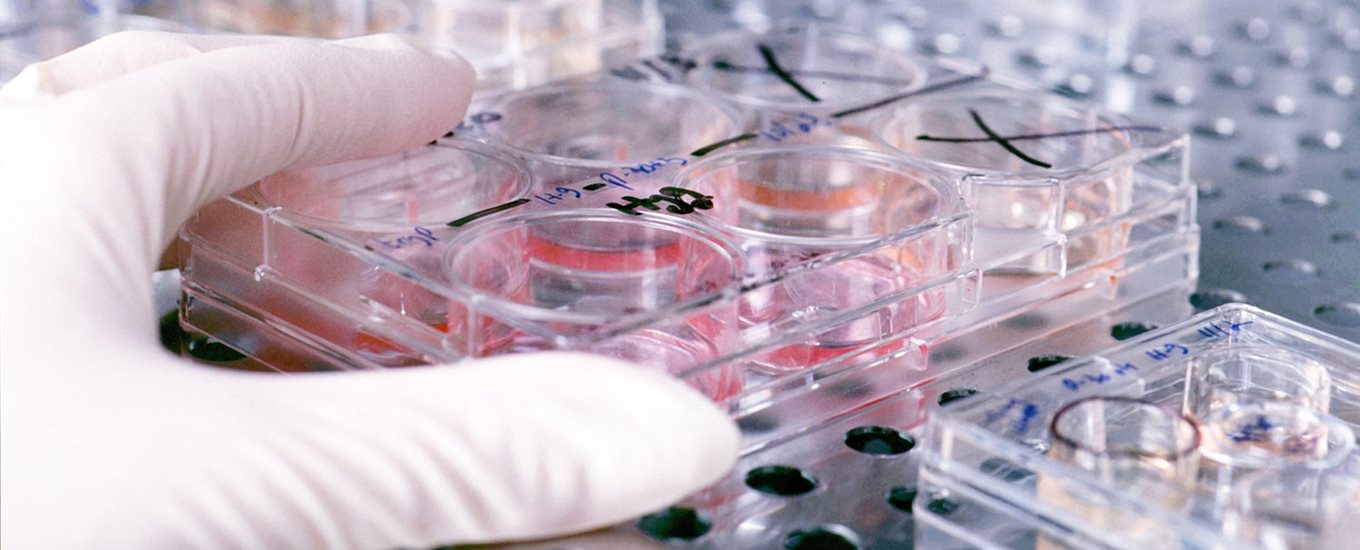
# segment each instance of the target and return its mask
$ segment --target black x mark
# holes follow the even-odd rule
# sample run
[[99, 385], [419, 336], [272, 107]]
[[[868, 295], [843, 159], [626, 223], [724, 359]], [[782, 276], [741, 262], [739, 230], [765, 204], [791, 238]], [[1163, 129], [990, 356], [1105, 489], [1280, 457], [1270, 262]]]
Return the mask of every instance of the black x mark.
[[973, 108], [968, 110], [974, 122], [987, 136], [979, 138], [937, 137], [924, 134], [917, 136], [916, 140], [953, 143], [995, 142], [1020, 159], [1028, 163], [1045, 168], [1052, 168], [1051, 164], [1036, 159], [1026, 154], [1011, 143], [1013, 141], [1033, 140], [1094, 134], [1112, 131], [1160, 131], [1164, 128], [1152, 126], [1136, 126], [1110, 127], [1036, 134], [1024, 134], [1009, 136], [1001, 136], [993, 131]]

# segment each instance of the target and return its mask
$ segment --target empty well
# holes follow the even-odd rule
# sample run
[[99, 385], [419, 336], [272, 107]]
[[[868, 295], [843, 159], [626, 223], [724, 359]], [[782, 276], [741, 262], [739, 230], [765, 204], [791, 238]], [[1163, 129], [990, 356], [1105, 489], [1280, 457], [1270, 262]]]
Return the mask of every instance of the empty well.
[[303, 217], [308, 222], [336, 228], [375, 231], [407, 230], [412, 225], [441, 225], [467, 214], [517, 198], [529, 191], [529, 173], [510, 157], [473, 142], [459, 140], [436, 146], [419, 148], [399, 155], [337, 164], [309, 170], [277, 174], [261, 181], [257, 191], [266, 204], [282, 207], [289, 215]]
[[694, 52], [695, 71], [690, 80], [700, 89], [720, 93], [733, 100], [758, 109], [786, 112], [808, 111], [812, 112], [831, 111], [921, 86], [926, 81], [926, 71], [907, 57], [864, 37], [851, 33], [813, 26], [778, 30], [762, 35], [739, 34], [726, 36]]
[[[988, 90], [957, 94], [942, 94], [905, 102], [879, 115], [872, 123], [883, 142], [916, 159], [944, 170], [959, 182], [961, 195], [975, 212], [978, 231], [977, 256], [980, 263], [1005, 263], [992, 269], [1022, 274], [1060, 272], [1064, 267], [1116, 256], [1127, 241], [1126, 230], [1117, 226], [1091, 230], [1128, 211], [1133, 203], [1133, 166], [1141, 160], [1134, 152], [1140, 144], [1165, 132], [1159, 128], [1136, 126], [1122, 118], [1054, 96], [998, 90]], [[1067, 264], [1056, 264], [1054, 259], [1032, 254], [1059, 234], [1082, 235], [1066, 245]]]
[[489, 141], [513, 150], [526, 158], [540, 181], [549, 184], [568, 183], [578, 178], [597, 176], [600, 171], [686, 153], [740, 133], [738, 117], [726, 103], [695, 91], [675, 86], [602, 78], [597, 80], [552, 84], [498, 96], [477, 107], [497, 116], [480, 126]]

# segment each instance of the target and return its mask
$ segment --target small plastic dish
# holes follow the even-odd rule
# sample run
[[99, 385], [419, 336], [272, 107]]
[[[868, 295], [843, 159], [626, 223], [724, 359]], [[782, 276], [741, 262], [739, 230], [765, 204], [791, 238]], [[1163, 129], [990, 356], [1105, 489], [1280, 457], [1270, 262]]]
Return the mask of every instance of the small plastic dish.
[[793, 114], [801, 112], [827, 114], [922, 86], [927, 81], [927, 71], [911, 59], [859, 35], [814, 25], [805, 27], [790, 27], [760, 35], [746, 33], [730, 34], [713, 39], [692, 53], [696, 67], [689, 82], [698, 89], [718, 93], [733, 101], [767, 114]]
[[883, 154], [852, 148], [796, 146], [732, 152], [694, 164], [676, 176], [676, 185], [713, 196], [717, 207], [703, 216], [744, 248], [747, 284], [760, 287], [743, 296], [739, 315], [748, 339], [781, 332], [805, 319], [839, 315], [857, 315], [836, 329], [755, 357], [758, 367], [776, 372], [806, 369], [871, 342], [879, 341], [940, 316], [945, 308], [942, 291], [910, 292], [957, 267], [959, 246], [948, 229], [961, 207], [951, 183], [926, 169]]
[[[741, 252], [724, 236], [698, 224], [667, 216], [625, 217], [610, 209], [582, 209], [526, 214], [489, 223], [451, 243], [446, 261], [448, 280], [460, 297], [451, 303], [450, 336], [473, 357], [549, 349], [579, 349], [653, 366], [674, 373], [685, 373], [731, 352], [736, 342], [735, 306], [719, 298], [740, 282]], [[741, 379], [730, 367], [700, 374], [690, 380], [716, 401], [728, 397], [740, 390]]]
[[[1128, 212], [1133, 203], [1134, 166], [1166, 146], [1165, 139], [1173, 134], [1160, 128], [1135, 125], [1125, 119], [1054, 95], [990, 88], [955, 94], [939, 94], [906, 101], [877, 115], [870, 124], [884, 144], [942, 170], [956, 179], [965, 202], [975, 211], [977, 259], [992, 272], [1025, 275], [1064, 273], [1068, 268], [1118, 257], [1127, 242], [1126, 228], [1109, 222]], [[1032, 250], [1059, 235], [1066, 235], [1064, 260]]]
[[526, 159], [540, 186], [547, 188], [598, 175], [603, 171], [683, 154], [740, 133], [740, 120], [728, 104], [696, 91], [670, 85], [601, 78], [593, 80], [550, 84], [494, 97], [474, 107], [484, 113], [478, 126], [486, 140], [509, 149]]

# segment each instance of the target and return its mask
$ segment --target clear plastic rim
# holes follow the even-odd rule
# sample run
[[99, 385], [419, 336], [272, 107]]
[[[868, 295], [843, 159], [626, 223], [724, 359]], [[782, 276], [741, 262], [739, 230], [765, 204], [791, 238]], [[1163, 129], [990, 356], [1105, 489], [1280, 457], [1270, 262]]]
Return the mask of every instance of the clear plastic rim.
[[[606, 208], [581, 208], [557, 211], [533, 212], [499, 219], [480, 226], [477, 231], [465, 232], [450, 241], [442, 263], [445, 278], [458, 295], [477, 307], [489, 306], [494, 309], [493, 313], [531, 321], [560, 321], [578, 324], [607, 324], [631, 317], [647, 317], [685, 309], [712, 301], [714, 296], [726, 294], [739, 285], [742, 272], [742, 255], [739, 247], [725, 236], [703, 225], [665, 215], [645, 215], [641, 217], [625, 217], [614, 210]], [[463, 281], [455, 275], [455, 267], [469, 249], [468, 245], [476, 241], [491, 238], [505, 232], [542, 221], [586, 221], [602, 220], [612, 223], [643, 223], [702, 242], [720, 252], [730, 268], [731, 276], [727, 284], [708, 294], [670, 304], [658, 309], [620, 316], [612, 314], [590, 314], [562, 311], [517, 303], [500, 296], [490, 295]]]
[[[1330, 402], [1332, 391], [1333, 377], [1325, 364], [1308, 355], [1263, 344], [1253, 343], [1207, 351], [1192, 359], [1200, 361], [1196, 368], [1209, 368], [1205, 365], [1206, 361], [1218, 359], [1259, 362], [1258, 359], [1264, 359], [1291, 370], [1294, 373], [1303, 374], [1306, 369], [1309, 375], [1316, 375], [1318, 379], [1308, 379], [1309, 383], [1316, 383], [1313, 393], [1306, 396], [1307, 401]], [[1194, 416], [1187, 401], [1183, 407], [1183, 413], [1187, 416]], [[1316, 398], [1318, 394], [1326, 395], [1323, 399]]]
[[[510, 101], [543, 95], [593, 88], [631, 88], [638, 94], [653, 94], [675, 100], [696, 102], [712, 109], [730, 123], [732, 136], [740, 133], [742, 129], [740, 118], [733, 106], [722, 100], [692, 89], [669, 84], [633, 81], [614, 77], [603, 77], [594, 79], [545, 84], [522, 90], [510, 91], [495, 97], [485, 106], [488, 111], [504, 112], [503, 106]], [[548, 154], [524, 148], [505, 139], [492, 126], [482, 126], [482, 133], [490, 143], [509, 150], [529, 160], [606, 170], [627, 164], [631, 161], [646, 161], [652, 158], [643, 158], [620, 161], [582, 159]], [[666, 152], [667, 155], [684, 155], [695, 149], [709, 144], [700, 142], [687, 150]]]
[[[286, 213], [287, 218], [301, 221], [310, 226], [366, 232], [383, 232], [408, 230], [411, 224], [356, 220], [352, 221], [308, 214], [282, 205], [265, 187], [266, 177], [249, 188], [250, 195], [268, 209], [276, 208]], [[531, 176], [527, 169], [517, 160], [481, 143], [460, 139], [453, 140], [440, 140], [436, 145], [427, 145], [421, 147], [440, 149], [452, 149], [461, 153], [479, 156], [506, 167], [513, 175], [510, 181], [513, 188], [507, 192], [509, 198], [515, 199], [527, 196], [531, 188]], [[468, 212], [458, 213], [462, 215], [476, 212], [477, 208], [471, 208]]]
[[[1108, 457], [1123, 456], [1169, 460], [1176, 460], [1188, 457], [1200, 448], [1202, 441], [1202, 430], [1198, 423], [1169, 407], [1141, 399], [1119, 396], [1089, 396], [1070, 402], [1059, 409], [1054, 415], [1049, 425], [1049, 432], [1054, 439], [1068, 447], [1090, 455]], [[1113, 401], [1157, 410], [1170, 418], [1184, 423], [1192, 429], [1193, 436], [1185, 448], [1170, 453], [1133, 451], [1112, 452], [1105, 450], [1097, 450], [1062, 433], [1058, 428], [1059, 419], [1065, 414], [1078, 407], [1092, 401]]]
[[[922, 88], [929, 79], [927, 70], [909, 56], [901, 54], [852, 32], [827, 28], [817, 28], [814, 32], [824, 35], [830, 35], [830, 39], [853, 41], [867, 50], [872, 50], [904, 68], [904, 79], [910, 82], [896, 89], [895, 94]], [[773, 41], [788, 41], [804, 39], [814, 30], [803, 25], [775, 30], [764, 34], [754, 34], [746, 32], [728, 35], [717, 41], [706, 45], [694, 51], [693, 58], [699, 65], [700, 76], [708, 71], [716, 51], [746, 42], [753, 44], [762, 36], [767, 36]], [[788, 103], [731, 93], [713, 86], [702, 78], [691, 78], [691, 83], [697, 89], [717, 94], [733, 102], [758, 109], [775, 111], [792, 109]], [[796, 108], [803, 110], [836, 110], [872, 99], [860, 98], [852, 100], [843, 100], [800, 105]]]
[[1321, 501], [1344, 505], [1351, 501], [1337, 499], [1336, 497], [1360, 496], [1360, 476], [1347, 472], [1342, 468], [1320, 471], [1297, 465], [1289, 465], [1276, 470], [1266, 469], [1249, 473], [1234, 483], [1233, 488], [1235, 495], [1233, 505], [1239, 513], [1254, 515], [1258, 508], [1256, 490], [1263, 487], [1269, 487], [1273, 484], [1277, 487], [1291, 487], [1297, 484], [1304, 484], [1314, 490], [1313, 496]]
[[894, 231], [859, 237], [809, 237], [784, 235], [729, 225], [706, 215], [700, 215], [701, 222], [720, 231], [746, 238], [794, 245], [851, 246], [868, 244], [925, 227], [959, 212], [962, 201], [954, 184], [931, 167], [920, 165], [911, 160], [870, 150], [844, 146], [796, 145], [731, 151], [703, 159], [682, 169], [673, 179], [673, 185], [684, 187], [686, 183], [701, 179], [708, 173], [763, 158], [786, 156], [798, 158], [814, 155], [842, 158], [879, 169], [927, 180], [921, 184], [931, 187], [937, 198], [936, 206], [930, 217]]
[[[1134, 135], [1127, 130], [1116, 130], [1111, 132], [1120, 143], [1124, 150], [1089, 166], [1079, 166], [1042, 173], [1017, 173], [1004, 170], [931, 159], [904, 149], [888, 139], [886, 130], [893, 125], [899, 113], [904, 110], [942, 105], [961, 106], [970, 100], [985, 99], [997, 99], [1008, 102], [1019, 101], [1038, 107], [1055, 105], [1068, 112], [1095, 116], [1096, 120], [1115, 128], [1142, 127], [1124, 116], [1048, 93], [993, 88], [962, 92], [958, 94], [920, 97], [892, 108], [882, 110], [869, 121], [873, 141], [880, 146], [920, 162], [948, 171], [999, 179], [1000, 181], [986, 183], [1012, 186], [1048, 185], [1049, 180], [1067, 178], [1075, 174], [1100, 172], [1113, 165], [1129, 163], [1124, 159], [1139, 149]], [[1173, 132], [1169, 128], [1159, 127], [1158, 133]]]

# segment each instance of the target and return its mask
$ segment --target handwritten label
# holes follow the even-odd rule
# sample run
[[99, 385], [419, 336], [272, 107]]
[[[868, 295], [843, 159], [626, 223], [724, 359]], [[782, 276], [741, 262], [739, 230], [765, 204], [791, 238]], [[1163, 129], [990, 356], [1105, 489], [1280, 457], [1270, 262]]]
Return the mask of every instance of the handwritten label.
[[[1090, 384], [1102, 385], [1114, 379], [1110, 374], [1102, 373], [1096, 374], [1086, 374], [1079, 377], [1064, 377], [1061, 382], [1063, 387], [1071, 391], [1075, 392], [1085, 385]], [[1115, 367], [1113, 370], [1113, 376], [1123, 377], [1129, 372], [1139, 370], [1131, 363], [1126, 362]]]
[[582, 191], [568, 187], [559, 186], [554, 188], [553, 192], [544, 194], [534, 194], [533, 198], [547, 205], [555, 205], [566, 198], [579, 199], [582, 197]]
[[[1206, 340], [1211, 340], [1237, 333], [1254, 323], [1250, 321], [1236, 323], [1226, 322], [1211, 322], [1198, 328], [1196, 332]], [[1179, 342], [1163, 342], [1153, 349], [1144, 351], [1145, 355], [1157, 361], [1163, 361], [1175, 357], [1189, 355], [1189, 348]]]
[[1170, 343], [1161, 344], [1161, 348], [1144, 351], [1144, 354], [1157, 361], [1161, 361], [1166, 360], [1175, 356], [1183, 356], [1188, 355], [1190, 350], [1186, 346], [1172, 342]]
[[603, 172], [598, 176], [599, 181], [589, 183], [582, 185], [580, 190], [571, 187], [561, 186], [555, 187], [553, 192], [534, 196], [540, 202], [553, 207], [566, 198], [579, 199], [583, 197], [582, 190], [591, 193], [597, 192], [611, 186], [627, 190], [635, 190], [628, 184], [629, 176], [651, 174], [670, 164], [684, 165], [688, 162], [684, 159], [672, 157], [663, 157], [658, 159], [622, 168], [623, 176], [610, 171]]
[[656, 80], [666, 82], [681, 82], [689, 72], [697, 67], [697, 63], [691, 58], [683, 57], [674, 53], [668, 53], [652, 58], [646, 58], [627, 65], [609, 69], [610, 74], [623, 79], [636, 81], [647, 80]]
[[1012, 432], [1023, 433], [1028, 430], [1034, 420], [1041, 410], [1037, 404], [1015, 398], [1009, 398], [1006, 404], [1000, 408], [987, 414], [982, 423], [982, 427], [988, 427], [1005, 417], [1018, 408], [1019, 414], [1011, 425]]
[[1207, 339], [1230, 335], [1239, 332], [1244, 327], [1254, 323], [1250, 321], [1239, 323], [1230, 323], [1226, 322], [1222, 324], [1215, 322], [1208, 323], [1197, 330], [1198, 334], [1202, 335]]
[[408, 235], [397, 237], [392, 240], [376, 238], [371, 240], [383, 248], [389, 250], [398, 250], [416, 245], [423, 245], [428, 248], [433, 247], [433, 243], [440, 240], [430, 229], [423, 227], [417, 226], [413, 228], [414, 235]]
[[[517, 199], [466, 215], [449, 223], [449, 227], [461, 227], [479, 219], [524, 206], [531, 200], [536, 200], [548, 206], [557, 206], [565, 200], [580, 200], [588, 193], [596, 193], [612, 187], [634, 191], [628, 181], [633, 175], [658, 173], [664, 166], [683, 166], [690, 162], [682, 158], [672, 157], [662, 157], [655, 160], [622, 167], [617, 174], [612, 170], [601, 172], [598, 181], [593, 181], [578, 188], [559, 185], [546, 193], [538, 193], [531, 199]], [[705, 209], [694, 204], [686, 204], [684, 207]], [[642, 199], [633, 199], [637, 201], [647, 201]]]
[[670, 165], [681, 166], [688, 164], [688, 160], [677, 157], [659, 157], [659, 158], [618, 169], [618, 173], [612, 170], [600, 173], [597, 181], [583, 185], [580, 190], [571, 187], [561, 186], [555, 187], [552, 193], [534, 195], [535, 199], [546, 205], [554, 206], [566, 198], [579, 199], [583, 196], [581, 191], [596, 192], [611, 186], [627, 190], [635, 190], [628, 182], [634, 176], [655, 174], [665, 167]]
[[[1089, 385], [1102, 385], [1121, 378], [1139, 369], [1133, 362], [1124, 362], [1113, 366], [1113, 370], [1107, 373], [1083, 374], [1063, 377], [1059, 383], [1070, 392], [1076, 392]], [[1187, 345], [1174, 341], [1166, 341], [1155, 344], [1154, 348], [1143, 350], [1143, 355], [1155, 362], [1161, 362], [1190, 355], [1191, 350]], [[1254, 322], [1248, 321], [1238, 323], [1215, 321], [1198, 327], [1195, 332], [1206, 340], [1212, 340], [1238, 333]]]
[[766, 128], [755, 133], [773, 142], [779, 142], [790, 137], [807, 134], [818, 128], [832, 126], [831, 120], [806, 113], [799, 113], [793, 120], [774, 121]]
[[623, 168], [624, 172], [629, 175], [640, 175], [638, 174], [648, 175], [656, 172], [664, 166], [671, 164], [676, 164], [680, 166], [688, 165], [688, 161], [682, 158], [674, 157], [661, 157], [655, 160]]
[[[671, 213], [683, 215], [690, 214], [698, 210], [708, 210], [714, 207], [713, 196], [682, 188], [669, 186], [661, 188], [660, 192], [645, 199], [632, 196], [625, 196], [621, 199], [628, 204], [607, 203], [606, 206], [630, 215], [642, 215], [637, 211], [639, 207], [658, 212], [662, 208], [657, 203], [667, 203], [666, 210]], [[691, 201], [684, 201], [687, 196]]]
[[790, 137], [809, 133], [820, 127], [829, 127], [833, 125], [832, 120], [806, 113], [799, 113], [794, 120], [775, 121], [761, 131], [742, 134], [701, 147], [690, 153], [692, 157], [702, 157], [715, 151], [734, 144], [761, 137], [777, 143]]

